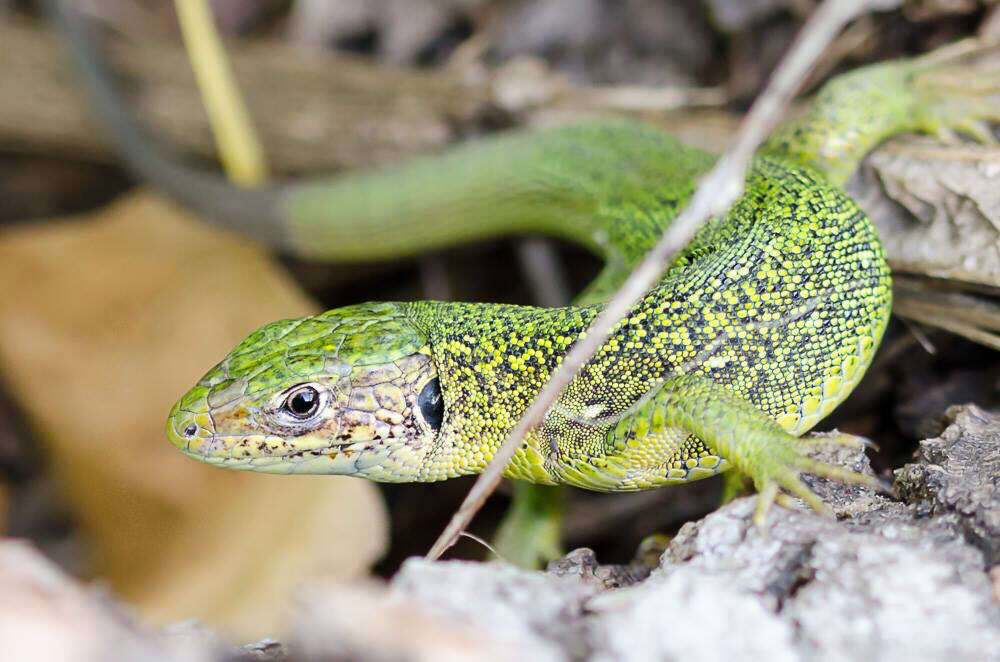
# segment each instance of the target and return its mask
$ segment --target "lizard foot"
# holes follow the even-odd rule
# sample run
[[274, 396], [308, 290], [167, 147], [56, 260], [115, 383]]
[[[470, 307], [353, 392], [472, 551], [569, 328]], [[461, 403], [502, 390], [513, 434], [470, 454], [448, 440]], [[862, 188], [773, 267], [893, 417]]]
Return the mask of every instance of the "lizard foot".
[[759, 494], [754, 519], [757, 524], [763, 524], [773, 503], [784, 505], [794, 503], [790, 497], [798, 497], [819, 514], [832, 515], [832, 510], [800, 479], [803, 473], [882, 491], [886, 487], [878, 478], [810, 457], [809, 450], [826, 443], [857, 445], [860, 438], [839, 434], [822, 436], [815, 440], [803, 440], [782, 428], [775, 420], [734, 392], [702, 377], [689, 375], [669, 379], [650, 404], [650, 408], [662, 407], [663, 424], [697, 436], [715, 453], [729, 462], [732, 468], [752, 481]]
[[523, 568], [532, 569], [543, 568], [548, 562], [562, 557], [561, 532], [565, 496], [563, 488], [537, 485], [517, 481], [512, 505], [501, 524], [493, 541], [497, 557]]
[[995, 145], [1000, 142], [993, 126], [1000, 122], [1000, 43], [970, 39], [939, 50], [912, 61], [914, 91], [920, 101], [917, 113], [921, 127], [946, 142], [957, 142], [956, 131], [982, 144]]
[[749, 472], [759, 493], [753, 521], [758, 525], [763, 525], [773, 504], [794, 508], [797, 502], [791, 497], [797, 497], [813, 510], [824, 516], [833, 516], [832, 510], [819, 496], [802, 481], [801, 474], [809, 474], [853, 485], [858, 485], [882, 492], [889, 491], [888, 486], [878, 478], [809, 457], [806, 452], [809, 446], [826, 443], [857, 445], [864, 442], [855, 436], [839, 434], [803, 440], [783, 432], [776, 433], [764, 444], [760, 445], [751, 461], [752, 467]]

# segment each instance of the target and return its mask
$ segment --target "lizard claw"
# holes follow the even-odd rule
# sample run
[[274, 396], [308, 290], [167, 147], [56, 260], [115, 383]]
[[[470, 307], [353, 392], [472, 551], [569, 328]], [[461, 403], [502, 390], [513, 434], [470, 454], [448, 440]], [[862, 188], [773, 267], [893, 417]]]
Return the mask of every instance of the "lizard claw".
[[991, 123], [984, 120], [969, 119], [956, 125], [956, 130], [971, 137], [977, 142], [984, 145], [999, 145], [1000, 141], [994, 133]]
[[879, 447], [874, 441], [862, 436], [833, 430], [828, 432], [815, 432], [805, 437], [800, 438], [800, 443], [810, 446], [816, 447], [828, 445], [835, 445], [850, 448], [857, 448], [861, 447], [878, 451]]
[[[751, 473], [759, 493], [753, 520], [758, 526], [763, 524], [771, 507], [775, 503], [783, 507], [798, 508], [795, 496], [820, 515], [832, 517], [833, 511], [801, 478], [802, 474], [809, 474], [853, 485], [863, 486], [876, 491], [892, 494], [891, 486], [879, 478], [809, 457], [804, 451], [800, 440], [790, 435], [772, 439], [757, 461]], [[836, 434], [808, 439], [812, 444], [830, 442], [852, 446], [865, 445], [866, 440], [852, 435]]]

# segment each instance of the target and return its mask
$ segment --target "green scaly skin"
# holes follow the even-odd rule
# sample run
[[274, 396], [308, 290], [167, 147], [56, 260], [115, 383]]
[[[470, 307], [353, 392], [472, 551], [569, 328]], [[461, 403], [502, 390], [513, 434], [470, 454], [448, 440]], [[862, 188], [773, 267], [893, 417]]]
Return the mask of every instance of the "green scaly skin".
[[[728, 429], [772, 430], [774, 447], [796, 448], [793, 435], [806, 431], [843, 399], [862, 374], [889, 317], [889, 271], [872, 225], [847, 197], [810, 170], [759, 157], [748, 180], [748, 193], [725, 218], [704, 228], [571, 385], [509, 466], [506, 475], [543, 484], [568, 484], [607, 492], [646, 489], [710, 476], [733, 464], [764, 484], [779, 467], [761, 458], [761, 443], [752, 435], [722, 443]], [[277, 322], [255, 332], [181, 400], [170, 417], [170, 437], [186, 452], [202, 460], [235, 468], [292, 473], [347, 473], [385, 481], [432, 481], [480, 471], [556, 365], [601, 309], [599, 304], [550, 309], [494, 304], [418, 302], [361, 304], [302, 319]], [[647, 208], [636, 203], [603, 222], [661, 225], [687, 198], [674, 189], [646, 191]], [[295, 421], [286, 406], [289, 393], [309, 382], [327, 399], [309, 421]], [[416, 404], [418, 393], [436, 377], [444, 400], [443, 422], [435, 431]], [[706, 417], [701, 423], [668, 424], [679, 400], [694, 403], [737, 400], [747, 406], [722, 409], [699, 407]], [[578, 139], [575, 129], [546, 137]], [[613, 139], [623, 131], [602, 128]]]
[[[219, 466], [264, 472], [344, 474], [391, 482], [434, 481], [481, 471], [571, 345], [581, 337], [608, 295], [681, 209], [714, 158], [641, 125], [613, 123], [514, 135], [471, 145], [386, 173], [293, 187], [282, 198], [290, 244], [300, 253], [331, 259], [367, 259], [408, 254], [459, 241], [507, 233], [542, 232], [580, 241], [605, 257], [607, 268], [573, 307], [546, 309], [508, 305], [435, 302], [368, 303], [266, 325], [244, 341], [174, 405], [166, 429], [173, 444], [193, 458]], [[808, 459], [798, 439], [842, 401], [862, 377], [886, 328], [892, 300], [885, 254], [870, 221], [838, 187], [872, 146], [900, 130], [934, 130], [996, 115], [995, 108], [945, 99], [917, 81], [931, 65], [926, 59], [878, 65], [838, 78], [821, 91], [815, 111], [780, 128], [753, 161], [744, 195], [728, 214], [705, 225], [558, 400], [506, 469], [506, 476], [544, 485], [568, 485], [609, 492], [639, 490], [694, 481], [733, 468], [751, 478], [760, 493], [757, 515], [762, 520], [772, 502], [798, 495], [818, 511], [827, 509], [799, 478], [803, 471], [867, 485], [872, 479]], [[551, 526], [525, 549], [552, 554]], [[302, 394], [314, 395], [315, 409], [294, 405]]]

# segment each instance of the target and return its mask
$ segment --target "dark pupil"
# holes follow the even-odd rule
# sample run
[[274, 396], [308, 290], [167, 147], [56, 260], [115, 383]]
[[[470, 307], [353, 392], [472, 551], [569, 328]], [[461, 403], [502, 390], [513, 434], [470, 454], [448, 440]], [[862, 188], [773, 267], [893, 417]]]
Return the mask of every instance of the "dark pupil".
[[286, 406], [291, 413], [298, 417], [307, 417], [314, 413], [318, 403], [318, 393], [313, 387], [308, 387], [295, 392], [288, 400]]
[[424, 419], [435, 431], [440, 429], [442, 423], [444, 411], [444, 403], [438, 378], [434, 378], [425, 385], [418, 396], [417, 402]]

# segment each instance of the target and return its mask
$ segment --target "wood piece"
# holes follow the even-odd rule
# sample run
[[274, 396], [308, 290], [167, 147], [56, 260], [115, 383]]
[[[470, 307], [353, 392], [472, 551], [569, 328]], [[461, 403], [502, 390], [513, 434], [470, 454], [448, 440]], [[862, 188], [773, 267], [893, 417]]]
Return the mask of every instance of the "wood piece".
[[[655, 124], [696, 146], [718, 153], [726, 147], [738, 120], [734, 114], [712, 107], [677, 107], [700, 102], [712, 106], [724, 100], [709, 89], [648, 90], [649, 97], [660, 102], [629, 108], [621, 108], [620, 95], [627, 92], [632, 98], [642, 89], [574, 87], [552, 72], [542, 71], [540, 80], [526, 82], [543, 88], [533, 104], [506, 104], [510, 81], [506, 68], [492, 74], [479, 67], [416, 71], [374, 65], [356, 57], [306, 52], [272, 41], [230, 43], [227, 49], [272, 170], [279, 174], [317, 173], [389, 163], [439, 149], [459, 139], [505, 125], [544, 127], [625, 115]], [[0, 22], [0, 44], [4, 45], [4, 66], [0, 67], [0, 150], [113, 162], [113, 153], [94, 123], [65, 51], [52, 33], [28, 22]], [[160, 141], [189, 156], [212, 158], [215, 147], [187, 59], [178, 43], [116, 41], [108, 50], [125, 78], [132, 103]]]
[[[450, 73], [385, 68], [350, 57], [303, 52], [273, 41], [229, 44], [229, 52], [270, 163], [278, 173], [327, 171], [389, 162], [439, 148], [478, 126], [491, 109], [490, 94], [486, 84], [467, 85]], [[0, 22], [0, 37], [5, 61], [0, 70], [0, 149], [110, 161], [114, 157], [93, 121], [65, 52], [52, 33], [28, 22]], [[179, 44], [116, 40], [108, 52], [127, 81], [127, 88], [141, 118], [151, 126], [158, 139], [185, 152], [207, 158], [215, 151], [207, 122], [187, 59]]]

